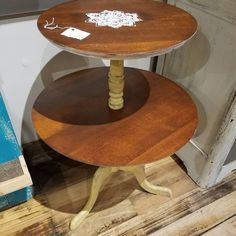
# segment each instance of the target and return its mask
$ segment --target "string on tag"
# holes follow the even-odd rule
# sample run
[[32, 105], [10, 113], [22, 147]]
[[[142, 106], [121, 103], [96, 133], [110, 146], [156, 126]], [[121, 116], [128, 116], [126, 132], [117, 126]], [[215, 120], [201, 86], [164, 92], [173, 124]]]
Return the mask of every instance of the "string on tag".
[[57, 23], [56, 25], [55, 20], [53, 16], [51, 23], [50, 21], [49, 23], [46, 19], [46, 22], [44, 26], [45, 29], [53, 30], [56, 29], [67, 29], [70, 27], [60, 27]]

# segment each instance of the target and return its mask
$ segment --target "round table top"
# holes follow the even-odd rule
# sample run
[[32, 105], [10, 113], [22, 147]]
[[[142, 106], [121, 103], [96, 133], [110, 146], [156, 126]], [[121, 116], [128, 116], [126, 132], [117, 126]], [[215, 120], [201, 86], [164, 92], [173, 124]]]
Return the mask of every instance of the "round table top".
[[[47, 39], [66, 50], [82, 55], [114, 59], [137, 58], [162, 54], [180, 46], [193, 36], [197, 29], [197, 22], [189, 13], [179, 8], [163, 3], [151, 0], [78, 0], [58, 5], [44, 12], [38, 19], [38, 27], [41, 32]], [[123, 11], [126, 13], [137, 13], [139, 18], [143, 20], [136, 23], [136, 27], [124, 26], [120, 28], [115, 28], [104, 26], [97, 26], [93, 23], [86, 22], [88, 18], [85, 13], [97, 13], [106, 10], [114, 10]], [[90, 35], [82, 40], [70, 38], [60, 34], [66, 29], [62, 27], [73, 27], [90, 33]], [[50, 30], [44, 28], [46, 21], [51, 22], [53, 18], [55, 22], [60, 28]]]
[[173, 82], [159, 75], [146, 71], [128, 68], [125, 68], [125, 88], [124, 92], [125, 104], [124, 108], [120, 110], [111, 110], [108, 106], [107, 102], [108, 98], [108, 88], [107, 79], [108, 67], [83, 70], [66, 76], [56, 81], [47, 87], [38, 97], [33, 107], [32, 116], [34, 125], [40, 137], [52, 148], [62, 154], [72, 159], [93, 165], [104, 166], [123, 166], [144, 164], [152, 162], [170, 155], [174, 153], [186, 143], [187, 143], [194, 133], [197, 125], [197, 112], [196, 107], [190, 96], [180, 87]]

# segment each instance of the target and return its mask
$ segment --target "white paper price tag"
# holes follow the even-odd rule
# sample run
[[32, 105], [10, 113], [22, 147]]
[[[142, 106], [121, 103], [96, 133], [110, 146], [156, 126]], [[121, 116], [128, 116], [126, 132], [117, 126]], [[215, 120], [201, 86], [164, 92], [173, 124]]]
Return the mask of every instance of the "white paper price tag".
[[90, 33], [77, 29], [78, 28], [69, 27], [69, 28], [62, 32], [61, 35], [68, 37], [69, 37], [81, 40], [89, 36], [90, 34]]

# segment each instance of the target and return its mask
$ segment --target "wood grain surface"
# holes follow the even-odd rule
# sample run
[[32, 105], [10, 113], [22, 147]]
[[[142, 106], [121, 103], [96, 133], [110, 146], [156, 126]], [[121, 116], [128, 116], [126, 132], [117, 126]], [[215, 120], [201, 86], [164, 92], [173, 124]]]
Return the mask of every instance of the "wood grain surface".
[[[41, 15], [38, 20], [38, 27], [42, 34], [49, 40], [66, 50], [82, 55], [116, 59], [119, 58], [136, 58], [156, 55], [165, 53], [180, 46], [194, 34], [197, 29], [197, 22], [191, 15], [183, 10], [167, 4], [148, 0], [90, 0], [86, 1], [82, 0], [78, 0], [61, 4], [48, 10]], [[116, 29], [109, 27], [98, 27], [94, 24], [86, 22], [87, 18], [86, 13], [103, 11], [104, 10], [116, 10], [138, 14], [142, 21], [137, 23], [135, 27], [123, 27]], [[81, 41], [76, 39], [70, 38], [60, 35], [65, 29], [61, 29], [49, 30], [44, 28], [46, 21], [50, 22], [54, 17], [55, 23], [62, 27], [74, 27], [85, 31], [92, 34]]]
[[123, 109], [116, 111], [110, 109], [107, 104], [108, 88], [107, 77], [108, 67], [83, 70], [66, 76], [53, 83], [44, 90], [39, 96], [34, 105], [32, 114], [33, 122], [38, 134], [47, 144], [60, 153], [72, 159], [86, 163], [101, 166], [118, 166], [135, 165], [149, 163], [165, 157], [175, 152], [187, 142], [193, 136], [197, 123], [197, 113], [195, 105], [189, 95], [181, 88], [173, 82], [159, 75], [146, 71], [128, 68], [125, 69], [125, 88], [124, 93], [125, 101], [125, 105]]

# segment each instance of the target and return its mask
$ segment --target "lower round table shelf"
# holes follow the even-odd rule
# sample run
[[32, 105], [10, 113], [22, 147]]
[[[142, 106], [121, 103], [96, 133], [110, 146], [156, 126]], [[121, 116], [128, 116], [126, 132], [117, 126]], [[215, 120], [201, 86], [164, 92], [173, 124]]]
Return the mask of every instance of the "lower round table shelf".
[[129, 68], [125, 68], [124, 107], [119, 110], [111, 110], [108, 105], [109, 89], [107, 80], [109, 68], [104, 67], [84, 70], [67, 75], [48, 86], [38, 97], [33, 107], [32, 115], [34, 126], [42, 140], [55, 150], [69, 158], [89, 164], [100, 166], [95, 175], [92, 185], [90, 198], [85, 207], [70, 223], [73, 230], [88, 214], [95, 202], [101, 186], [105, 179], [112, 173], [119, 170], [129, 171], [133, 173], [142, 187], [147, 191], [153, 193], [162, 193], [166, 195], [171, 195], [171, 190], [164, 187], [154, 186], [147, 182], [143, 166], [148, 163], [161, 159], [174, 153], [186, 143], [193, 135], [197, 125], [197, 112], [196, 107], [190, 96], [180, 87], [173, 82], [159, 75], [146, 71]]
[[72, 159], [86, 163], [99, 166], [121, 166], [145, 164], [152, 162], [172, 154], [184, 145], [192, 136], [196, 128], [197, 122], [197, 113], [195, 105], [189, 95], [180, 87], [170, 80], [151, 72], [128, 68], [125, 69], [125, 87], [124, 91], [125, 105], [123, 109], [119, 110], [111, 110], [108, 106], [108, 87], [107, 80], [108, 68], [95, 68], [81, 71], [68, 75], [56, 81], [47, 87], [39, 96], [34, 105], [32, 114], [33, 118], [33, 122], [38, 134], [47, 144], [60, 153]]

